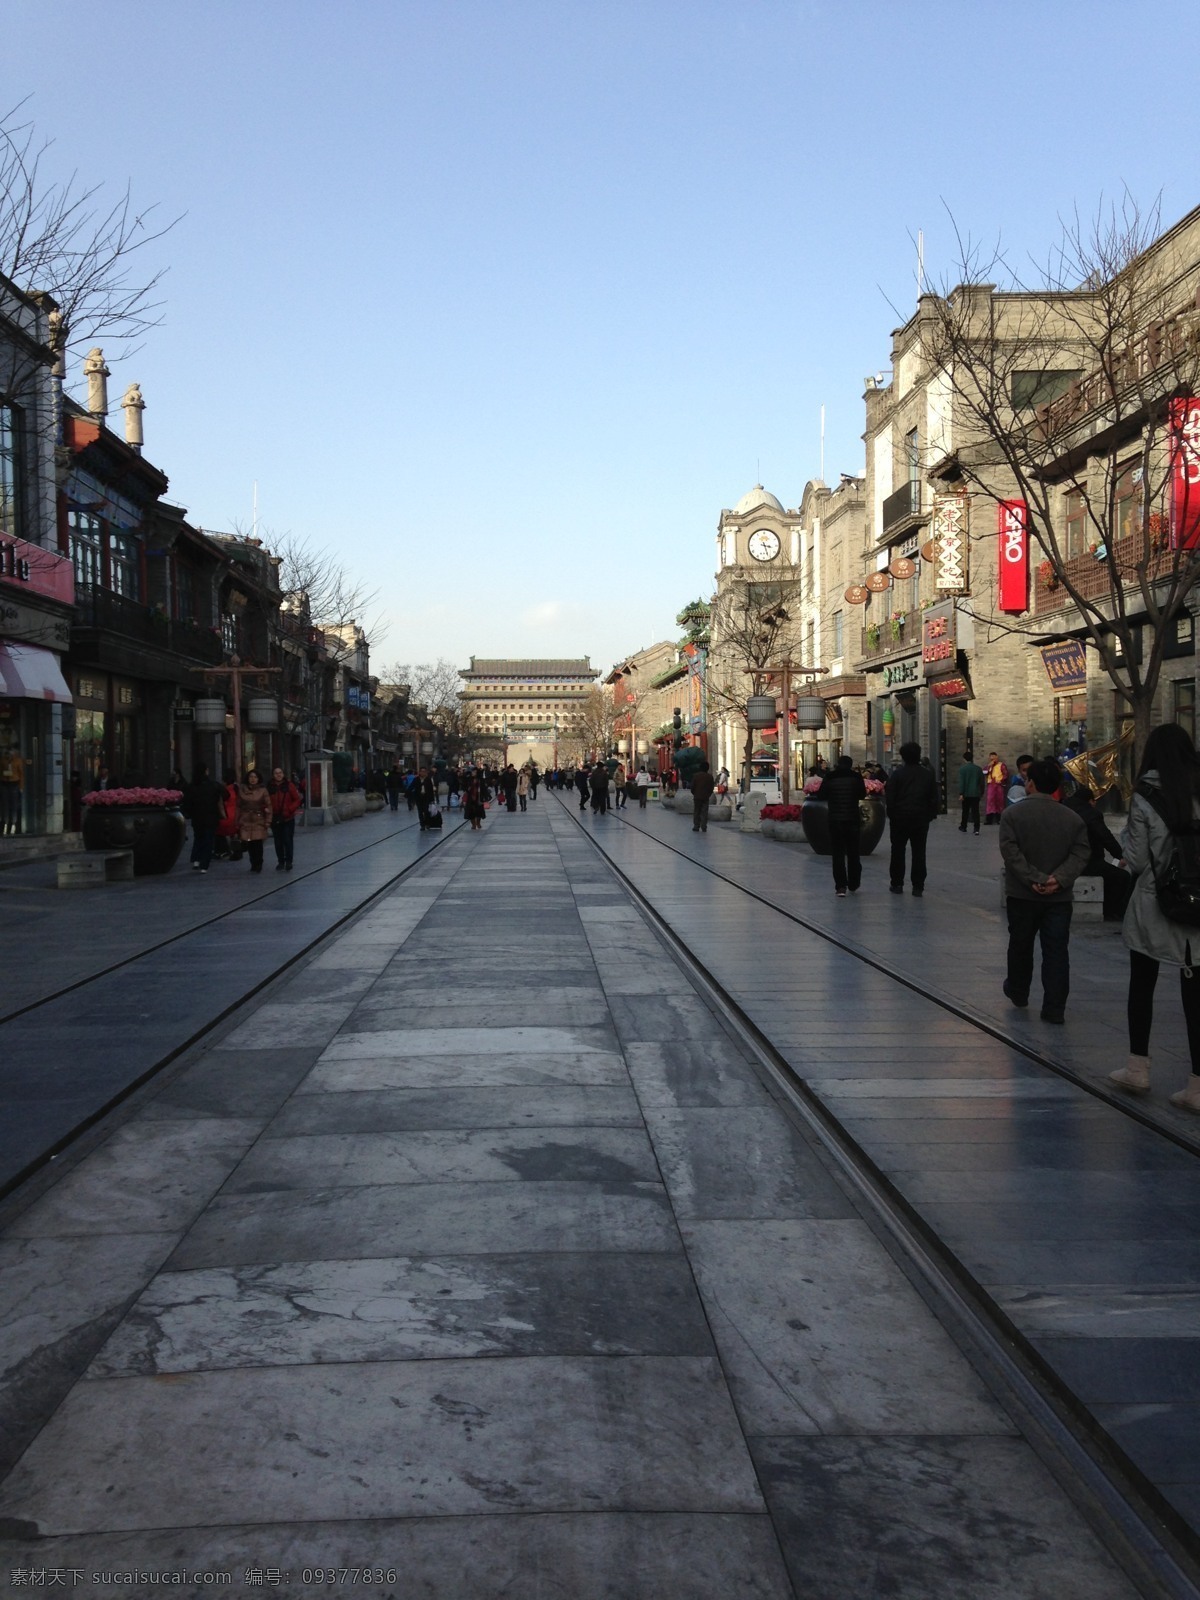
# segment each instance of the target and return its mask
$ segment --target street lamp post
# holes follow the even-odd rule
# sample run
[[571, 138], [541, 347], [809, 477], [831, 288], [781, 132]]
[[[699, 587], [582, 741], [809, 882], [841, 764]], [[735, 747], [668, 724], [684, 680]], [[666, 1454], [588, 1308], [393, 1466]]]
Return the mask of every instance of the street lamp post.
[[197, 669], [203, 676], [230, 677], [233, 706], [235, 748], [234, 767], [241, 779], [243, 759], [241, 706], [242, 678], [247, 677], [251, 678], [278, 673], [283, 669], [276, 667], [251, 667], [242, 664], [238, 655], [233, 653], [227, 666]]

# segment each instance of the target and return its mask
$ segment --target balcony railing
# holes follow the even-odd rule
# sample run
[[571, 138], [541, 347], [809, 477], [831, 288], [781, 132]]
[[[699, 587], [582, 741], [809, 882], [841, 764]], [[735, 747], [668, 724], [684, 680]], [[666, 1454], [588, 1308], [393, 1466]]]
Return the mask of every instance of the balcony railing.
[[107, 631], [126, 639], [183, 655], [191, 659], [215, 664], [224, 659], [221, 638], [214, 631], [190, 622], [172, 620], [155, 610], [129, 598], [97, 586], [76, 585], [74, 623], [77, 628]]
[[882, 530], [885, 535], [911, 517], [919, 516], [922, 511], [922, 496], [920, 481], [909, 481], [884, 499], [882, 507]]
[[861, 659], [867, 660], [913, 650], [920, 638], [920, 610], [903, 613], [899, 618], [885, 618], [876, 623], [870, 623], [863, 628], [861, 639]]

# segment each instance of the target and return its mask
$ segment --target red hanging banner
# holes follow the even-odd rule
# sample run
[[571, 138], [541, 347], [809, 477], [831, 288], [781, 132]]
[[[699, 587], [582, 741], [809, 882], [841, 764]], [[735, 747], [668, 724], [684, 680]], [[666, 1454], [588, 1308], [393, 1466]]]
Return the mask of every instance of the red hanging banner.
[[1027, 609], [1029, 572], [1028, 516], [1026, 503], [1021, 500], [1001, 501], [998, 506], [998, 563], [999, 609], [1006, 612], [1022, 613]]
[[1172, 548], [1193, 548], [1200, 544], [1200, 400], [1193, 398], [1172, 399], [1169, 406], [1171, 485], [1170, 540]]

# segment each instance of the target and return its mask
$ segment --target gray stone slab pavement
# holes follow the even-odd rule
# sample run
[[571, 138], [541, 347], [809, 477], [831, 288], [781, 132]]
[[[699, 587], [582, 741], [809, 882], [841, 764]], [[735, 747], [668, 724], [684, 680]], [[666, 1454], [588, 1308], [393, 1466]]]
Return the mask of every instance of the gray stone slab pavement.
[[[190, 871], [185, 854], [172, 873], [82, 894], [53, 889], [53, 864], [32, 865], [0, 873], [0, 901], [10, 913], [0, 920], [0, 956], [6, 976], [0, 1007], [0, 1192], [122, 1093], [196, 1037], [430, 850], [443, 836], [421, 832], [408, 814], [386, 811], [344, 825], [302, 832], [292, 874], [252, 874], [245, 863], [215, 863], [208, 875]], [[256, 1016], [254, 1040], [259, 1049], [332, 1037], [355, 1002], [366, 976], [386, 964], [398, 934], [414, 926], [437, 897], [437, 877], [425, 879], [425, 897], [397, 893], [387, 921], [375, 924], [375, 943], [360, 932], [339, 946], [333, 967], [311, 975], [303, 1002], [280, 1010], [265, 1005]]]
[[[1071, 936], [1075, 984], [1066, 1027], [1051, 1027], [1009, 1006], [999, 991], [1007, 935], [997, 893], [995, 831], [977, 838], [939, 824], [932, 834], [930, 879], [922, 899], [888, 893], [886, 861], [868, 857], [859, 894], [836, 899], [827, 857], [729, 829], [695, 835], [669, 813], [651, 812], [630, 822], [586, 818], [583, 827], [793, 1068], [808, 1088], [1093, 1418], [1153, 1492], [1185, 1542], [1200, 1550], [1200, 1325], [1186, 1322], [1186, 1309], [1200, 1292], [1195, 1238], [1200, 1185], [1196, 1120], [1155, 1096], [1147, 1126], [1118, 1095], [1100, 1099], [1088, 1091], [1122, 1058], [1126, 954], [1115, 926], [1080, 923]], [[1159, 992], [1154, 1044], [1171, 1088], [1188, 1070], [1177, 997], [1164, 982]], [[1163, 1333], [1188, 1340], [1193, 1379], [1164, 1386], [1159, 1371]], [[708, 1161], [712, 1215], [722, 1203], [719, 1146]], [[1013, 1047], [1027, 1043], [1076, 1074], [1077, 1082]], [[685, 1141], [693, 1167], [714, 1147], [699, 1131]], [[578, 831], [579, 823], [560, 807], [556, 827]], [[1186, 1368], [1175, 1345], [1168, 1349], [1178, 1377]], [[619, 1033], [629, 1014], [618, 1004], [613, 1013]], [[995, 1033], [982, 1034], [971, 1018], [986, 1020]]]
[[[1131, 1599], [1135, 1592], [874, 1235], [830, 1170], [629, 900], [612, 899], [620, 917], [596, 917], [597, 863], [545, 803], [457, 838], [174, 1070], [19, 1211], [10, 1205], [0, 1247], [8, 1292], [0, 1309], [0, 1563], [10, 1572], [230, 1572], [229, 1593], [259, 1592], [266, 1568], [293, 1594], [329, 1593], [329, 1568], [370, 1569], [373, 1593], [444, 1600], [665, 1600], [866, 1596]], [[579, 906], [545, 952], [570, 950], [571, 976], [547, 981], [534, 934], [503, 922], [515, 885], [534, 908], [543, 887]], [[308, 980], [347, 970], [366, 978], [342, 1004], [309, 997]], [[630, 954], [682, 1035], [662, 1038], [656, 1009], [624, 978]], [[467, 1023], [476, 960], [487, 975]]]

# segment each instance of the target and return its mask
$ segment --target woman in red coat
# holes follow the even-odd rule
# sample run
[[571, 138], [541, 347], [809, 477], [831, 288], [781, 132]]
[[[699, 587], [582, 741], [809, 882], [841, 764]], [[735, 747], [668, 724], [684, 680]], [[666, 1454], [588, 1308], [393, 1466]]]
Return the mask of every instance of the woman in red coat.
[[282, 768], [276, 767], [273, 772], [271, 782], [268, 786], [272, 811], [271, 829], [277, 858], [277, 870], [292, 870], [295, 826], [295, 819], [303, 804], [302, 796], [295, 783], [287, 779]]

